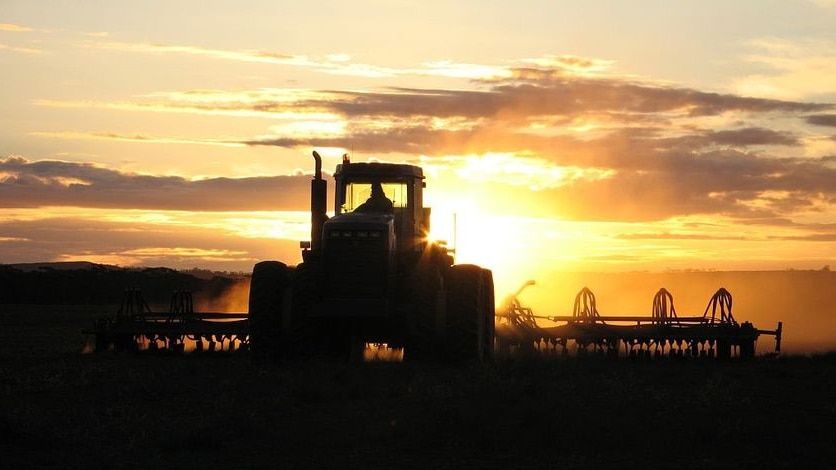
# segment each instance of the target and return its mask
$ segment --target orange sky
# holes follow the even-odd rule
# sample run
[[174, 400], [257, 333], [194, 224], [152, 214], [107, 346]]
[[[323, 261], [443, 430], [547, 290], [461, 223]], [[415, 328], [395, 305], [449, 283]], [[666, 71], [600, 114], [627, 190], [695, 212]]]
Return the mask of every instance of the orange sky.
[[248, 271], [260, 259], [299, 260], [298, 241], [305, 238], [312, 149], [319, 149], [330, 172], [345, 151], [356, 161], [376, 160], [420, 164], [428, 176], [428, 202], [434, 207], [436, 236], [451, 240], [456, 214], [459, 260], [494, 268], [500, 291], [507, 291], [526, 278], [561, 270], [818, 269], [836, 260], [836, 132], [836, 3], [828, 0], [649, 3], [586, 1], [533, 2], [527, 9], [510, 2], [412, 2], [279, 6], [272, 2], [240, 2], [226, 7], [203, 2], [55, 5], [6, 0], [0, 13], [0, 104], [0, 263], [85, 260], [116, 264]]

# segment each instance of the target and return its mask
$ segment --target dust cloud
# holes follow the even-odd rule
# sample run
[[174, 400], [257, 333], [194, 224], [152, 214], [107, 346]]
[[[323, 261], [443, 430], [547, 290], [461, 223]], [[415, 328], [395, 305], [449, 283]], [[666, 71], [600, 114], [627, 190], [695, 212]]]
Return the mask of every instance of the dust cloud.
[[248, 305], [250, 282], [250, 277], [238, 280], [218, 295], [207, 298], [199, 298], [203, 296], [195, 296], [194, 303], [195, 312], [240, 313], [248, 313]]

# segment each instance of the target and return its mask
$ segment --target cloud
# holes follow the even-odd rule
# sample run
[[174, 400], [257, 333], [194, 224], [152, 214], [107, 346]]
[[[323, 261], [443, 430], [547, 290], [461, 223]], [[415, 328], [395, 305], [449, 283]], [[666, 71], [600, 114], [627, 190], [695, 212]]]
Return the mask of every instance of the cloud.
[[[24, 47], [0, 43], [0, 51], [6, 51], [24, 54], [38, 55], [44, 53], [43, 49], [32, 47]], [[0, 32], [17, 33], [47, 32], [49, 31], [35, 29], [27, 26], [9, 23], [0, 23]]]
[[[523, 206], [533, 214], [570, 220], [649, 221], [692, 215], [720, 215], [765, 224], [772, 220], [799, 220], [829, 212], [836, 201], [836, 168], [829, 159], [829, 137], [813, 126], [831, 126], [834, 104], [739, 96], [653, 83], [608, 73], [608, 63], [566, 55], [521, 61], [502, 68], [503, 73], [479, 74], [469, 88], [393, 88], [373, 90], [194, 90], [150, 94], [122, 103], [36, 102], [44, 106], [93, 107], [164, 112], [272, 117], [277, 122], [260, 135], [238, 139], [189, 138], [101, 132], [75, 133], [39, 131], [36, 136], [220, 145], [238, 145], [349, 149], [362, 155], [384, 155], [419, 162], [448, 188], [480, 196], [500, 212]], [[189, 188], [182, 197], [146, 197], [152, 207], [198, 207], [187, 195], [193, 190], [207, 195], [212, 189], [225, 196], [212, 205], [242, 209], [249, 203], [239, 192], [261, 184], [275, 188], [294, 188], [294, 207], [305, 207], [306, 186], [273, 179], [172, 181], [174, 194]], [[76, 185], [72, 196], [119, 201], [127, 197], [117, 186]], [[168, 192], [164, 177], [146, 177]], [[192, 53], [190, 49], [163, 47], [165, 53]], [[331, 56], [326, 59], [345, 66], [351, 58]], [[14, 178], [27, 183], [34, 167]], [[135, 175], [116, 174], [127, 183], [135, 185]], [[251, 198], [255, 209], [266, 210], [262, 199]], [[29, 185], [47, 184], [35, 177]]]
[[526, 124], [537, 118], [562, 119], [564, 125], [567, 119], [590, 118], [621, 122], [630, 120], [668, 123], [672, 119], [696, 118], [721, 115], [725, 113], [783, 113], [814, 112], [832, 109], [834, 105], [747, 97], [656, 85], [628, 80], [621, 77], [602, 76], [590, 77], [568, 72], [562, 67], [510, 67], [477, 81], [488, 89], [439, 89], [393, 88], [381, 91], [311, 90], [285, 90], [265, 89], [240, 92], [228, 92], [217, 90], [195, 90], [177, 93], [159, 93], [127, 102], [106, 103], [75, 101], [38, 100], [34, 103], [41, 106], [80, 108], [86, 107], [137, 110], [271, 116], [280, 117], [289, 113], [332, 113], [367, 125], [370, 121], [386, 118], [403, 122], [418, 119], [489, 119], [506, 126]]
[[0, 263], [7, 264], [33, 261], [72, 261], [81, 260], [125, 266], [164, 266], [183, 269], [209, 265], [215, 269], [249, 271], [256, 261], [266, 259], [282, 259], [292, 263], [299, 261], [298, 241], [289, 239], [265, 238], [243, 238], [232, 232], [221, 229], [207, 230], [204, 226], [187, 223], [163, 223], [142, 217], [136, 217], [141, 211], [133, 211], [134, 220], [110, 220], [97, 210], [52, 213], [48, 211], [9, 220], [0, 220], [0, 233], [9, 234], [0, 240]]
[[6, 50], [7, 51], [20, 53], [27, 54], [33, 54], [35, 55], [44, 53], [41, 49], [22, 47], [11, 46], [4, 44], [0, 44], [0, 51]]
[[331, 74], [372, 78], [387, 78], [406, 75], [442, 76], [458, 78], [487, 78], [508, 74], [504, 68], [493, 66], [442, 61], [425, 63], [422, 68], [412, 68], [402, 69], [351, 62], [351, 57], [346, 54], [326, 54], [322, 56], [312, 56], [260, 50], [230, 50], [206, 48], [196, 46], [89, 40], [82, 43], [81, 47], [124, 52], [155, 54], [170, 54], [199, 56], [212, 59], [302, 67], [317, 70], [324, 73]]
[[781, 236], [769, 237], [776, 240], [793, 241], [802, 241], [825, 242], [832, 242], [836, 241], [836, 234], [832, 233], [816, 233], [812, 234], [797, 236]]
[[106, 132], [81, 132], [61, 131], [57, 132], [41, 131], [30, 132], [29, 135], [39, 137], [67, 139], [94, 140], [110, 140], [128, 142], [163, 144], [179, 144], [202, 145], [208, 145], [228, 147], [238, 147], [246, 145], [240, 142], [216, 139], [195, 139], [175, 137], [160, 137], [135, 134], [132, 135]]
[[617, 234], [614, 238], [626, 240], [696, 240], [719, 241], [742, 240], [748, 239], [742, 236], [720, 236], [708, 234], [696, 233], [680, 233], [658, 232], [652, 233], [639, 233]]
[[821, 126], [836, 127], [836, 114], [819, 114], [815, 115], [811, 115], [806, 118], [806, 122], [810, 124]]
[[9, 32], [19, 33], [26, 32], [32, 32], [37, 30], [32, 28], [20, 25], [8, 23], [0, 23], [0, 31]]
[[309, 176], [280, 176], [237, 178], [213, 178], [194, 180], [173, 176], [160, 176], [126, 173], [90, 164], [49, 160], [31, 161], [21, 157], [10, 157], [0, 160], [0, 208], [26, 208], [52, 206], [90, 207], [95, 208], [206, 211], [274, 211], [278, 210], [305, 211], [309, 206]]
[[761, 128], [750, 128], [712, 132], [706, 135], [717, 144], [738, 146], [769, 145], [794, 146], [799, 145], [799, 140], [790, 133]]
[[805, 99], [836, 95], [836, 84], [832, 78], [836, 73], [836, 42], [834, 38], [820, 39], [802, 39], [762, 38], [750, 42], [749, 46], [753, 51], [746, 59], [751, 62], [767, 68], [768, 72], [749, 75], [736, 80], [733, 88], [743, 95], [788, 99]]
[[228, 60], [281, 64], [291, 64], [295, 62], [306, 62], [305, 57], [260, 50], [241, 50], [237, 51], [205, 48], [190, 46], [143, 43], [132, 43], [112, 41], [95, 41], [91, 40], [82, 43], [83, 47], [124, 52], [193, 55]]

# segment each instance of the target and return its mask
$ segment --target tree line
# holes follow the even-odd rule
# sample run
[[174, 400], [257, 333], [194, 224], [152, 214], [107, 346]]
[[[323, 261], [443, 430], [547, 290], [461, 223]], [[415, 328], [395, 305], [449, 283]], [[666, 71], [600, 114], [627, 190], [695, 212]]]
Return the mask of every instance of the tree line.
[[195, 276], [167, 268], [128, 269], [95, 264], [83, 269], [58, 269], [46, 266], [30, 270], [19, 269], [9, 265], [0, 265], [0, 304], [77, 305], [100, 305], [119, 304], [126, 289], [140, 289], [146, 301], [150, 304], [167, 304], [175, 290], [189, 290], [195, 297], [217, 298], [239, 280], [234, 278], [220, 275], [209, 278]]

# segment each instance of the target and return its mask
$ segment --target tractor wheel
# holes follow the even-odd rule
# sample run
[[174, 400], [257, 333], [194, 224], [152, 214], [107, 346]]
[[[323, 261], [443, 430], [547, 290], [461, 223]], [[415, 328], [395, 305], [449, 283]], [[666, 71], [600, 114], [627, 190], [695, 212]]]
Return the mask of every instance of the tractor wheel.
[[495, 306], [495, 295], [492, 271], [488, 269], [482, 269], [482, 274], [484, 290], [484, 299], [485, 341], [485, 359], [491, 359], [494, 357], [495, 345], [495, 323], [496, 319]]
[[313, 306], [319, 297], [318, 288], [321, 284], [320, 277], [320, 264], [316, 261], [307, 261], [298, 265], [295, 272], [293, 283], [293, 292], [289, 331], [287, 340], [288, 348], [287, 354], [293, 357], [303, 359], [348, 360], [362, 354], [365, 344], [338, 328], [320, 318], [313, 318]]
[[274, 261], [266, 261], [255, 264], [250, 285], [248, 322], [249, 326], [249, 339], [250, 347], [254, 359], [260, 361], [274, 359], [278, 353], [281, 339], [282, 313], [285, 291], [289, 283], [287, 266], [282, 263]]
[[447, 351], [453, 360], [469, 360], [484, 361], [487, 356], [486, 338], [487, 334], [486, 315], [486, 307], [485, 278], [480, 267], [473, 265], [457, 265], [452, 267], [446, 279], [445, 286], [447, 293], [447, 330], [446, 341]]
[[287, 352], [290, 356], [303, 358], [314, 356], [320, 348], [317, 342], [323, 340], [322, 335], [317, 333], [318, 329], [315, 321], [311, 317], [313, 303], [317, 297], [317, 291], [319, 270], [316, 262], [307, 261], [300, 264], [296, 267], [293, 279], [293, 292], [292, 303], [286, 340], [287, 344]]
[[436, 358], [439, 353], [438, 308], [437, 301], [439, 292], [441, 288], [441, 275], [437, 267], [429, 263], [421, 263], [417, 268], [410, 282], [409, 296], [413, 309], [409, 322], [409, 336], [404, 353], [406, 361], [418, 361]]

